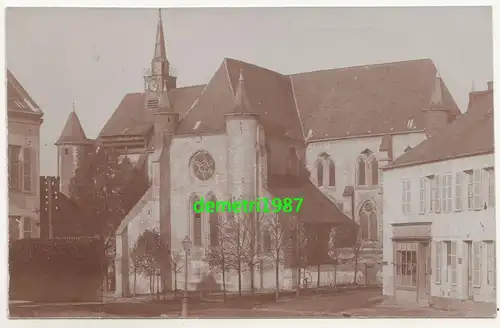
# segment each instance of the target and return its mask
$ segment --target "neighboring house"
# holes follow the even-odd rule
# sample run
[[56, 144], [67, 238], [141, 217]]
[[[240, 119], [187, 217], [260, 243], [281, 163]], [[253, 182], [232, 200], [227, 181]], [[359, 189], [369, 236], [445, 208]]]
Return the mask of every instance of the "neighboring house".
[[[205, 269], [205, 250], [210, 244], [215, 231], [211, 225], [214, 215], [193, 213], [192, 203], [200, 198], [218, 200], [295, 195], [303, 195], [304, 201], [300, 221], [330, 226], [360, 225], [366, 259], [376, 265], [381, 263], [382, 223], [381, 168], [455, 119], [461, 113], [431, 61], [426, 59], [286, 75], [242, 61], [225, 58], [207, 85], [177, 87], [166, 53], [162, 22], [160, 15], [150, 75], [144, 77], [145, 92], [126, 94], [96, 139], [98, 147], [113, 147], [147, 170], [152, 186], [123, 220], [117, 231], [116, 277], [118, 295], [130, 294], [133, 278], [129, 251], [141, 233], [147, 228], [158, 228], [172, 251], [182, 250], [181, 241], [187, 234], [194, 243], [192, 266], [189, 276], [189, 286], [195, 286]], [[254, 281], [257, 288], [273, 288], [274, 271], [257, 273]], [[296, 284], [296, 272], [288, 267], [280, 272], [284, 288]], [[148, 280], [138, 277], [137, 292], [148, 292]], [[249, 289], [249, 278], [245, 275], [243, 289]], [[230, 278], [229, 289], [237, 288], [234, 278]], [[72, 170], [69, 160], [60, 171]], [[68, 179], [61, 179], [61, 190], [65, 190]], [[166, 276], [168, 287], [172, 277]]]
[[9, 195], [9, 240], [24, 238], [39, 238], [39, 220], [40, 206], [39, 189], [38, 185], [39, 179], [40, 129], [43, 119], [43, 112], [11, 72], [7, 70], [6, 82], [7, 86], [8, 149], [8, 173]]
[[383, 294], [398, 300], [411, 301], [440, 307], [487, 306], [494, 312], [496, 308], [495, 254], [496, 228], [495, 220], [493, 86], [491, 81], [486, 91], [471, 92], [467, 112], [440, 132], [404, 154], [384, 170], [383, 198], [384, 202], [384, 245]]

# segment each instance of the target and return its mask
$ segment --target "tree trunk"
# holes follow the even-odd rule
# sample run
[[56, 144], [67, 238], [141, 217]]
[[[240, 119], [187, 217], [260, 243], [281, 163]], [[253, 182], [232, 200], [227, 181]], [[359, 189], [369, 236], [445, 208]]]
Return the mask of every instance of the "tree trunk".
[[224, 303], [228, 302], [227, 301], [226, 285], [226, 281], [225, 272], [226, 271], [224, 266], [223, 264], [222, 272], [223, 288], [223, 295]]
[[320, 283], [321, 266], [321, 265], [319, 262], [317, 265], [317, 283], [316, 292], [319, 293]]
[[253, 294], [255, 293], [254, 284], [254, 269], [253, 258], [251, 263], [249, 263], [250, 275], [251, 291], [252, 295]]
[[160, 278], [159, 271], [157, 271], [156, 274], [156, 295], [158, 301], [160, 298]]
[[175, 266], [174, 271], [175, 269], [174, 276], [174, 298], [177, 298], [177, 287], [178, 289], [177, 284], [177, 269]]
[[277, 253], [276, 256], [275, 269], [276, 287], [276, 300], [280, 299], [279, 298], [279, 253]]
[[299, 284], [297, 284], [296, 297], [298, 298], [300, 294], [301, 276], [300, 277], [301, 273], [301, 269], [299, 265], [298, 268], [298, 276], [297, 280], [298, 279], [297, 283]]
[[334, 284], [333, 284], [336, 289], [337, 283], [337, 268], [335, 264], [333, 267], [334, 273], [333, 271], [334, 275], [333, 277], [334, 281]]
[[358, 260], [358, 254], [355, 254], [354, 265], [354, 280], [353, 284], [356, 285], [357, 285], [357, 276]]
[[134, 299], [136, 296], [136, 290], [137, 274], [137, 268], [138, 267], [134, 266], [134, 279], [133, 294]]

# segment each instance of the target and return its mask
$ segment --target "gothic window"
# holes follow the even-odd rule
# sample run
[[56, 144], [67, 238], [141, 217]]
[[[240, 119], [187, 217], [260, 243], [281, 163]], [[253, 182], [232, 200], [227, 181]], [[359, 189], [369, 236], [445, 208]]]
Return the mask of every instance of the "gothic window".
[[[213, 213], [206, 213], [208, 214], [209, 234], [209, 244], [210, 246], [214, 246], [218, 245], [219, 237], [219, 218], [215, 208]], [[208, 201], [212, 201], [215, 205], [216, 204], [216, 200], [215, 196], [211, 195], [212, 196], [208, 197]]]
[[317, 161], [316, 168], [317, 180], [317, 184], [319, 187], [323, 186], [323, 178], [324, 172], [323, 163], [321, 159]]
[[361, 231], [362, 239], [365, 240], [378, 241], [378, 220], [376, 211], [372, 203], [368, 201], [363, 204], [359, 212]]
[[379, 168], [377, 159], [373, 157], [371, 160], [371, 171], [372, 185], [377, 186], [375, 185], [379, 185]]
[[287, 166], [288, 164], [287, 170], [289, 174], [298, 175], [299, 167], [299, 162], [296, 150], [292, 147], [290, 147], [289, 149], [288, 160]]
[[201, 246], [202, 244], [202, 222], [201, 213], [196, 213], [194, 210], [194, 203], [198, 201], [200, 199], [196, 196], [195, 196], [191, 198], [190, 207], [189, 209], [192, 214], [192, 238], [194, 246]]
[[360, 157], [357, 162], [357, 185], [360, 186], [365, 186], [366, 184], [366, 163], [364, 158], [362, 157]]
[[336, 178], [335, 173], [336, 175], [335, 166], [334, 162], [330, 159], [328, 160], [329, 170], [329, 186], [335, 186], [336, 184]]

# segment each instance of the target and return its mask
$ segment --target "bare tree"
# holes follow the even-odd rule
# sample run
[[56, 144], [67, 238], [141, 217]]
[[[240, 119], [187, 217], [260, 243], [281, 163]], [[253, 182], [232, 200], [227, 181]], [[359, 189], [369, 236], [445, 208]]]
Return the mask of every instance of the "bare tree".
[[333, 273], [333, 283], [334, 287], [336, 287], [337, 281], [337, 266], [339, 263], [339, 254], [336, 243], [337, 237], [338, 229], [339, 228], [334, 226], [331, 229], [329, 237], [328, 248], [329, 249], [328, 254], [332, 261]]
[[280, 291], [279, 271], [280, 267], [284, 262], [284, 256], [288, 240], [286, 238], [286, 233], [292, 230], [292, 223], [285, 216], [281, 216], [277, 213], [267, 217], [267, 218], [263, 224], [264, 229], [263, 236], [264, 251], [268, 251], [268, 256], [275, 268], [275, 281], [276, 285], [275, 287], [276, 299], [278, 299]]
[[170, 254], [170, 266], [174, 275], [174, 296], [176, 299], [177, 295], [177, 274], [181, 272], [182, 271], [184, 266], [183, 264], [182, 255], [180, 251], [175, 251]]
[[363, 240], [361, 238], [361, 234], [359, 234], [356, 244], [353, 247], [353, 253], [354, 273], [354, 279], [353, 284], [357, 286], [357, 278], [358, 266], [364, 246]]
[[207, 253], [208, 262], [211, 269], [213, 269], [217, 272], [220, 272], [222, 275], [224, 302], [226, 302], [227, 298], [226, 277], [226, 273], [230, 267], [229, 262], [231, 245], [235, 246], [228, 239], [231, 235], [229, 232], [230, 227], [226, 219], [219, 217], [216, 225], [217, 229], [217, 233], [215, 237], [211, 237], [211, 242], [206, 253]]
[[244, 230], [245, 226], [245, 215], [232, 215], [232, 217], [228, 223], [227, 230], [227, 236], [225, 245], [228, 245], [225, 248], [225, 254], [226, 264], [228, 269], [232, 269], [236, 271], [238, 276], [238, 291], [240, 297], [242, 294], [242, 273], [244, 268], [242, 264], [242, 260], [244, 256], [244, 249], [248, 235]]

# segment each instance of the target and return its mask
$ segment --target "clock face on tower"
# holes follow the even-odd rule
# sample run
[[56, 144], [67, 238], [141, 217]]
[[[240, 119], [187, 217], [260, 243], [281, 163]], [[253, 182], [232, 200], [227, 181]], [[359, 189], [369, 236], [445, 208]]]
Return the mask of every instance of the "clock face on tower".
[[156, 92], [158, 89], [159, 85], [157, 79], [155, 77], [151, 77], [148, 82], [148, 90], [152, 92]]

